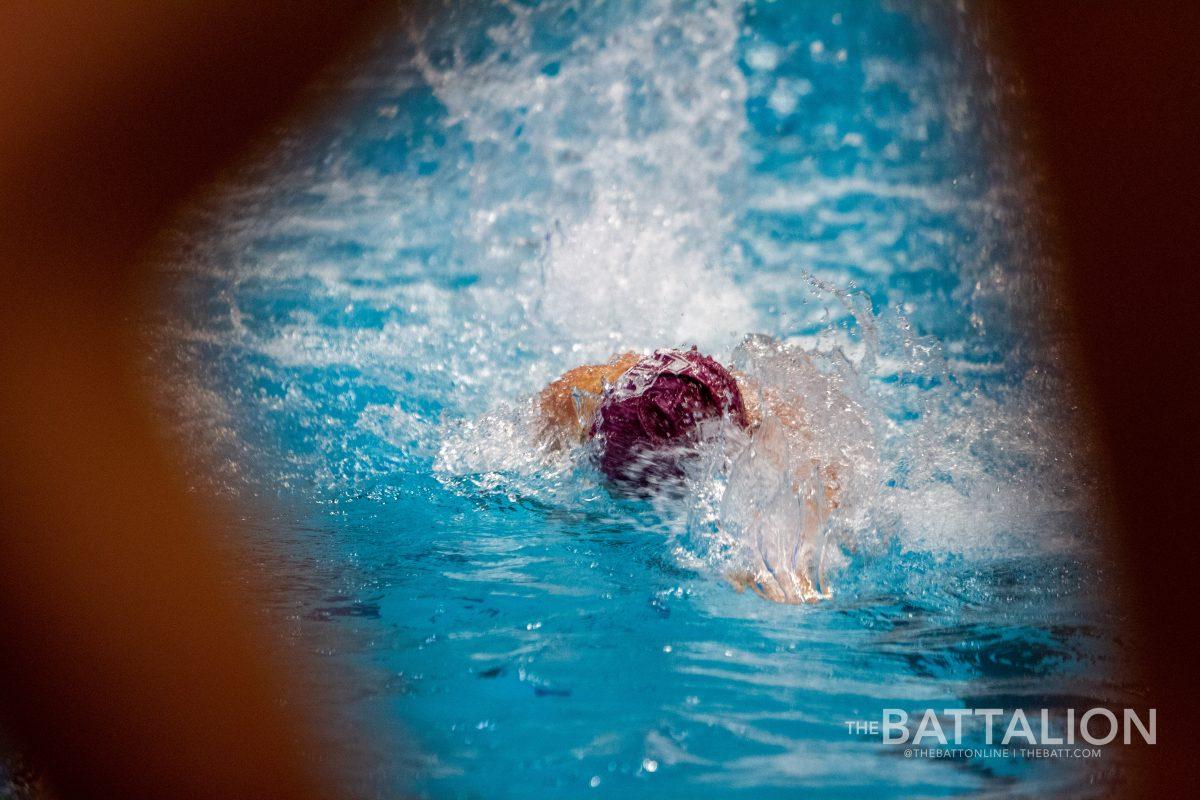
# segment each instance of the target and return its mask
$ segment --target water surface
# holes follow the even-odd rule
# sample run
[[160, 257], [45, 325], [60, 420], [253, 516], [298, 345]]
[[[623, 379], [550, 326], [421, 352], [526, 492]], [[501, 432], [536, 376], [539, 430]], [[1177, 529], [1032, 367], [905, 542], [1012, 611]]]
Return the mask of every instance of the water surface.
[[[344, 713], [379, 752], [357, 791], [374, 796], [509, 797], [597, 795], [897, 797], [1101, 792], [1120, 777], [1119, 760], [906, 759], [876, 736], [848, 734], [845, 720], [878, 719], [881, 708], [1085, 707], [1123, 701], [1111, 566], [1100, 548], [1089, 473], [1054, 325], [1053, 265], [1043, 254], [1020, 139], [1005, 132], [1008, 86], [968, 16], [951, 6], [821, 2], [480, 3], [425, 6], [382, 35], [369, 52], [313, 89], [331, 108], [323, 118], [290, 125], [254, 164], [230, 178], [178, 229], [162, 269], [171, 300], [153, 335], [166, 416], [187, 446], [205, 457], [196, 490], [269, 501], [272, 511], [237, 534], [253, 552], [287, 554], [269, 566], [289, 588], [265, 599], [299, 648], [311, 647], [307, 631], [335, 625], [341, 635], [320, 653], [344, 678]], [[730, 587], [696, 493], [676, 507], [612, 494], [584, 460], [550, 460], [530, 446], [520, 404], [564, 369], [623, 350], [694, 344], [724, 360], [756, 332], [812, 353], [868, 418], [875, 470], [857, 506], [838, 520], [828, 602], [782, 606]]]

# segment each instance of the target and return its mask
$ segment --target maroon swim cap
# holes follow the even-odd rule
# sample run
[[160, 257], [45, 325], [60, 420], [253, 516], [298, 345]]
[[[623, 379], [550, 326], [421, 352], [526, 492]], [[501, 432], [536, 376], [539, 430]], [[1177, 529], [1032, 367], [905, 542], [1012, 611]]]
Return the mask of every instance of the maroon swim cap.
[[682, 474], [677, 462], [678, 454], [696, 444], [700, 422], [727, 416], [743, 428], [748, 425], [746, 410], [735, 379], [722, 365], [693, 347], [689, 350], [659, 350], [641, 359], [618, 379], [602, 398], [591, 432], [599, 445], [598, 456], [599, 467], [611, 480], [643, 484], [655, 478], [676, 477]]

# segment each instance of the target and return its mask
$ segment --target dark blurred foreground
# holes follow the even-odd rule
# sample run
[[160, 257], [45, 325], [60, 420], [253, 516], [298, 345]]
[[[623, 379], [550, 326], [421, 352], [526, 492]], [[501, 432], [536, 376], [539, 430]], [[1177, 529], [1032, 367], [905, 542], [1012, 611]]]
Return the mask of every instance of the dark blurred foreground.
[[168, 451], [138, 384], [137, 311], [145, 246], [186, 198], [244, 150], [272, 120], [296, 105], [299, 87], [371, 24], [378, 4], [357, 0], [336, 5], [302, 1], [176, 3], [131, 0], [102, 4], [71, 2], [5, 3], [0, 13], [0, 249], [4, 267], [0, 312], [0, 706], [3, 724], [30, 769], [17, 779], [47, 784], [61, 797], [181, 798], [329, 798], [339, 796], [339, 770], [353, 768], [326, 735], [322, 720], [307, 719], [283, 702], [310, 666], [274, 652], [278, 636], [265, 629], [236, 587], [251, 587], [263, 576], [240, 576], [213, 534], [229, 513], [201, 507], [182, 485], [177, 455]]
[[[321, 720], [303, 718], [281, 701], [307, 665], [281, 659], [230, 577], [235, 567], [210, 534], [222, 517], [189, 497], [138, 387], [133, 335], [144, 248], [177, 207], [296, 102], [298, 88], [382, 13], [366, 0], [337, 5], [274, 1], [254, 4], [112, 3], [102, 11], [80, 3], [11, 4], [0, 12], [6, 43], [0, 54], [0, 251], [5, 267], [0, 317], [0, 712], [11, 738], [62, 797], [335, 797], [339, 771], [354, 768], [321, 734]], [[1182, 649], [1196, 625], [1197, 552], [1196, 365], [1198, 186], [1198, 7], [1042, 2], [992, 3], [987, 18], [1023, 77], [1067, 263], [1080, 355], [1107, 449], [1124, 557], [1136, 592], [1132, 613], [1150, 691], [1146, 705], [1159, 708], [1159, 745], [1148, 749], [1145, 795], [1193, 796], [1198, 783], [1187, 740], [1197, 692]]]
[[1150, 689], [1144, 706], [1158, 708], [1158, 745], [1144, 750], [1146, 783], [1139, 796], [1197, 797], [1200, 770], [1191, 754], [1200, 693], [1193, 675], [1194, 654], [1186, 645], [1197, 628], [1200, 584], [1197, 433], [1200, 403], [1197, 325], [1200, 320], [1200, 92], [1200, 3], [997, 1], [988, 5], [989, 20], [1024, 84], [1033, 139], [1047, 180], [1049, 205], [1068, 269], [1068, 290], [1084, 375], [1081, 379], [1097, 413], [1118, 521], [1120, 555], [1133, 586], [1132, 629], [1123, 640], [1140, 645], [1139, 660]]

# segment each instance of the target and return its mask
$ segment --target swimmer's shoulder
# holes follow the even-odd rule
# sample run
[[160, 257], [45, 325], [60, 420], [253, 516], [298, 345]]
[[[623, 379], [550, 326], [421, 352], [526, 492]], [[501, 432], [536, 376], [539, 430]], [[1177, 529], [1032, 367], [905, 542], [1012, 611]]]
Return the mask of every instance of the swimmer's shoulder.
[[615, 355], [605, 364], [582, 365], [571, 369], [545, 387], [539, 395], [540, 414], [550, 432], [570, 433], [580, 438], [584, 436], [604, 390], [637, 363], [640, 357], [635, 353], [628, 352]]

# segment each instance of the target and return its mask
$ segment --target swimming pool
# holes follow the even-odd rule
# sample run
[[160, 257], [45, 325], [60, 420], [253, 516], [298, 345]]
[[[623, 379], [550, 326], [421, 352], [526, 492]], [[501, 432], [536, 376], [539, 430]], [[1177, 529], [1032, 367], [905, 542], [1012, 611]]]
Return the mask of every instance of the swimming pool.
[[[273, 566], [287, 590], [264, 600], [300, 648], [314, 628], [339, 632], [321, 654], [345, 679], [338, 691], [347, 718], [378, 750], [358, 792], [388, 797], [403, 790], [433, 797], [628, 796], [944, 796], [1105, 792], [1122, 779], [1119, 752], [1099, 758], [904, 758], [874, 735], [849, 733], [845, 721], [878, 719], [882, 708], [1081, 708], [1126, 702], [1111, 565], [1102, 549], [1084, 432], [1077, 430], [1055, 308], [1053, 263], [1042, 247], [1021, 141], [1003, 124], [1010, 90], [968, 16], [948, 4], [707, 2], [703, 3], [472, 3], [412, 11], [356, 61], [312, 90], [331, 105], [325, 116], [292, 125], [180, 224], [161, 267], [170, 300], [151, 331], [165, 417], [206, 466], [193, 474], [198, 491], [260, 499], [265, 510], [236, 535], [285, 560]], [[750, 333], [814, 352], [823, 372], [861, 412], [873, 465], [870, 490], [840, 523], [827, 600], [811, 606], [774, 605], [728, 585], [703, 491], [672, 504], [613, 495], [585, 462], [551, 462], [529, 445], [520, 403], [565, 369], [621, 350], [692, 344], [728, 360]]]

